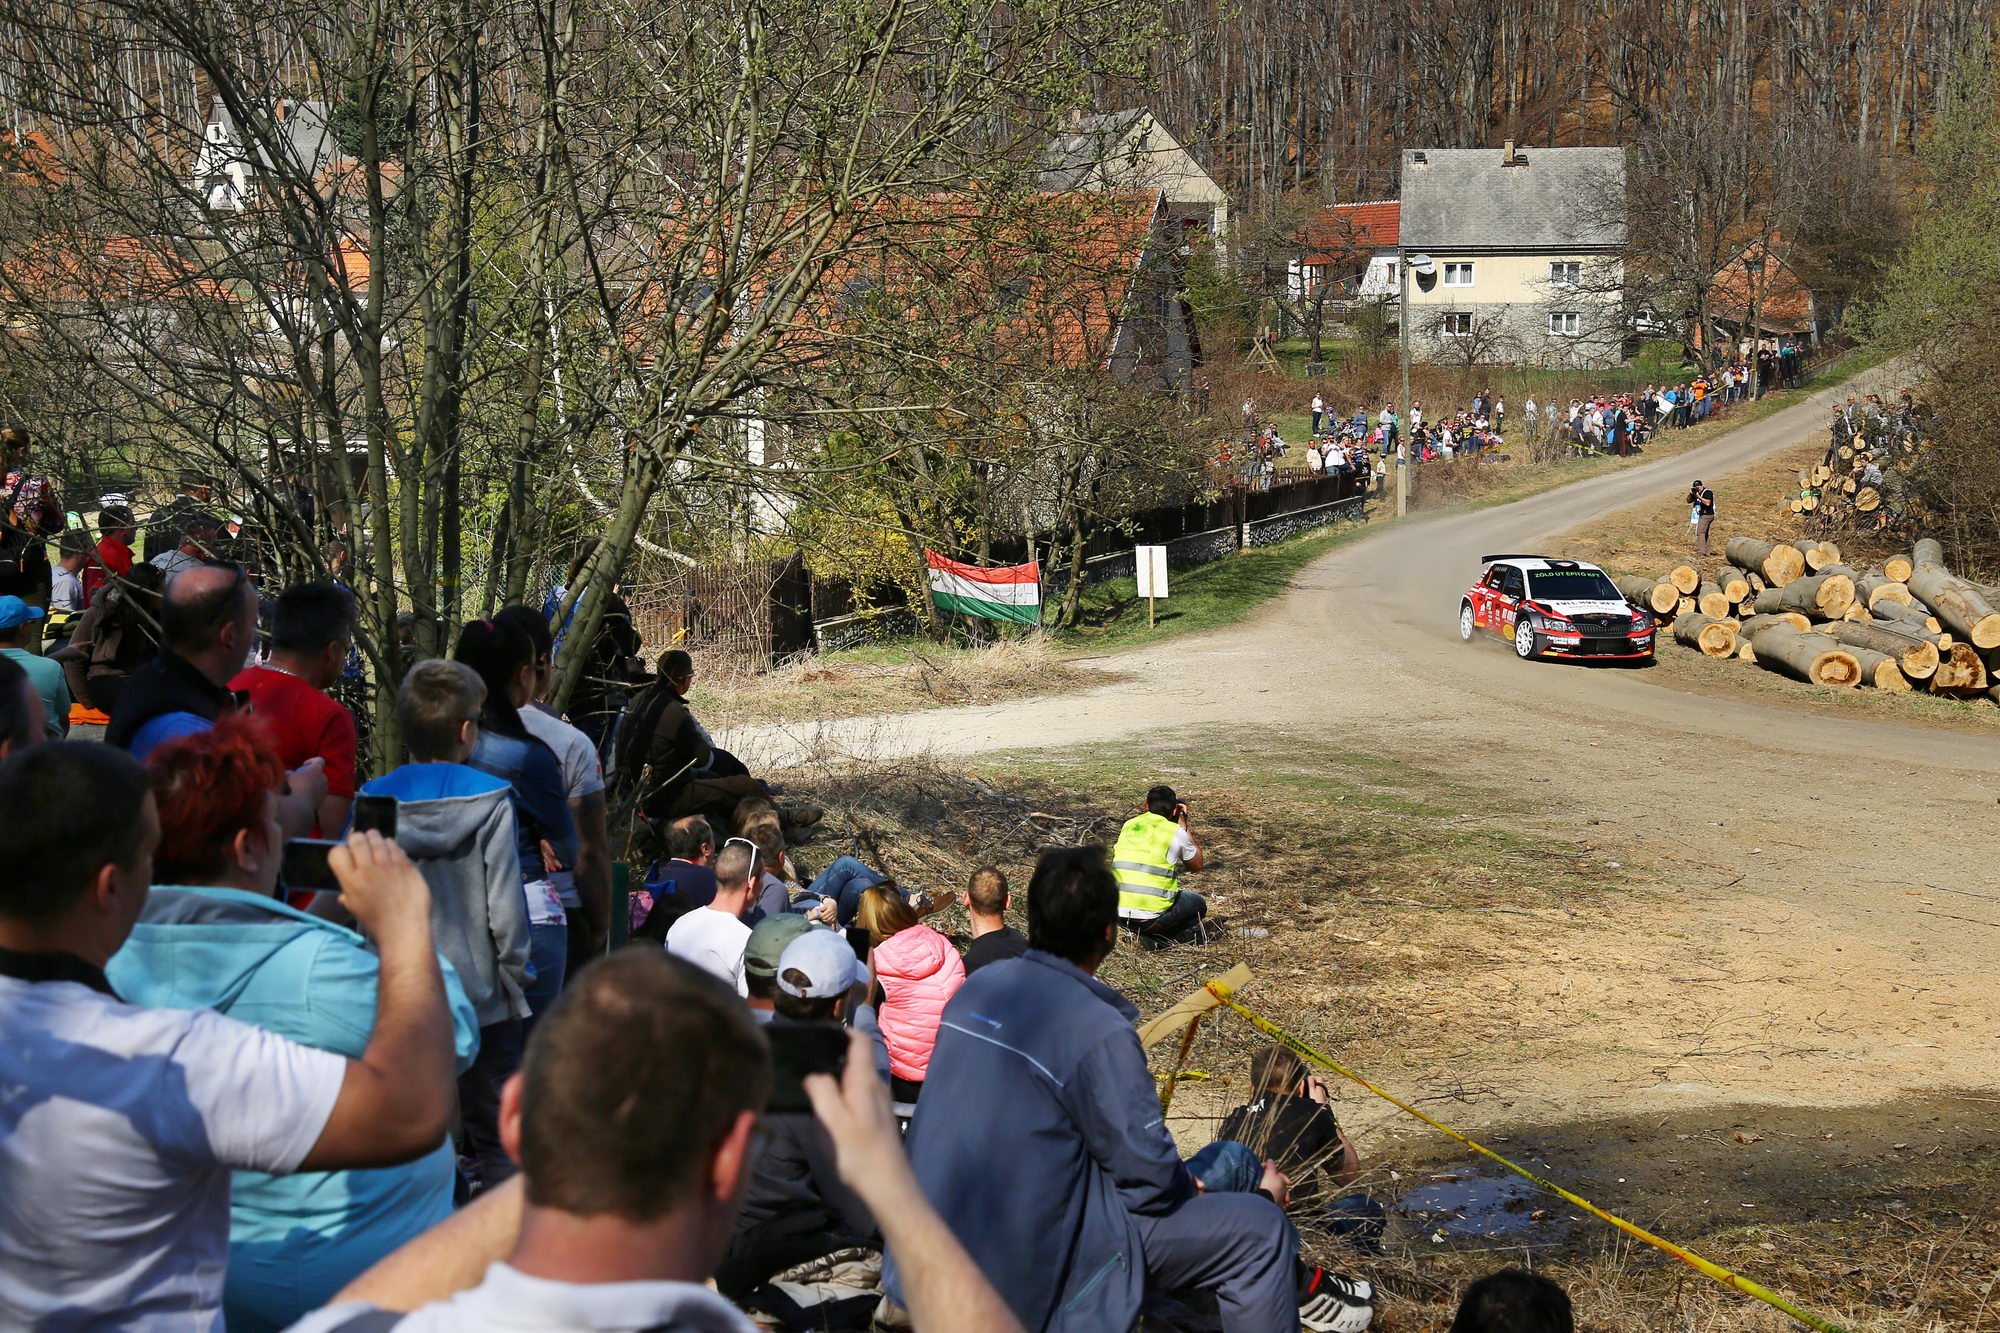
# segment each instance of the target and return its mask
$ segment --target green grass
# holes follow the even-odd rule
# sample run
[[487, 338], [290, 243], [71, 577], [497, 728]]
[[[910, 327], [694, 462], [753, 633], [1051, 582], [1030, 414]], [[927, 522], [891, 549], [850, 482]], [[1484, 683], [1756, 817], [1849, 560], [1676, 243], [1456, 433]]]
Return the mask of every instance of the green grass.
[[1157, 603], [1158, 625], [1148, 629], [1146, 601], [1137, 597], [1133, 578], [1110, 579], [1085, 589], [1081, 604], [1082, 624], [1058, 634], [1062, 644], [1099, 651], [1133, 646], [1183, 634], [1218, 628], [1241, 619], [1268, 600], [1284, 592], [1298, 569], [1373, 529], [1363, 522], [1339, 522], [1292, 540], [1190, 568], [1170, 571], [1170, 597]]

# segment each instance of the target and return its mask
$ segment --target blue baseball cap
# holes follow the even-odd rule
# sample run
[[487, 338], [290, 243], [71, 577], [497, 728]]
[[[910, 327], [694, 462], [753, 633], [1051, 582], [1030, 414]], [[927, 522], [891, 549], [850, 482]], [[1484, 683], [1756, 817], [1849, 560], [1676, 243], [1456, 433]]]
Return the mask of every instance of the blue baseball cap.
[[32, 620], [43, 618], [47, 612], [39, 606], [28, 604], [16, 595], [0, 596], [0, 629], [11, 629]]

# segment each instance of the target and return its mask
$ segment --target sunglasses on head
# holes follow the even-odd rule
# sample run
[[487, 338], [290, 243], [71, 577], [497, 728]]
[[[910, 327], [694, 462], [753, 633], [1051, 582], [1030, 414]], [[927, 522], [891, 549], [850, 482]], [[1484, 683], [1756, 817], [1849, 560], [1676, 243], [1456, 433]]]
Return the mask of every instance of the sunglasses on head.
[[752, 865], [753, 873], [761, 863], [761, 852], [754, 842], [747, 838], [739, 836], [733, 836], [725, 840], [724, 847], [740, 844], [749, 849], [752, 859]]

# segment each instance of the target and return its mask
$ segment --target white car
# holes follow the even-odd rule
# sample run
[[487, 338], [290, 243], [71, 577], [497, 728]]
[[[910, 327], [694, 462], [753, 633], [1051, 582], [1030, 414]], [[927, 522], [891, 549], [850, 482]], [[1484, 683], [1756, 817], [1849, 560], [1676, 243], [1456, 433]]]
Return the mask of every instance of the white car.
[[1631, 603], [1601, 569], [1587, 562], [1516, 554], [1483, 556], [1484, 567], [1478, 581], [1462, 596], [1459, 617], [1460, 637], [1469, 643], [1483, 632], [1509, 641], [1521, 659], [1547, 657], [1600, 660], [1647, 660], [1653, 657], [1656, 629], [1650, 612]]

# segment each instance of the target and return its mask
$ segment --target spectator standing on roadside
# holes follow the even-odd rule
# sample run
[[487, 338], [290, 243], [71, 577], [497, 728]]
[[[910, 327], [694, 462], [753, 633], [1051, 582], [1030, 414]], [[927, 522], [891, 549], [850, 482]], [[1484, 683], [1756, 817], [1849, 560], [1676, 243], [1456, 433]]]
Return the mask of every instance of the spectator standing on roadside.
[[752, 929], [742, 919], [753, 903], [758, 884], [758, 855], [754, 846], [744, 839], [732, 837], [717, 855], [715, 867], [716, 891], [709, 904], [684, 914], [668, 929], [666, 951], [695, 965], [734, 987], [739, 995], [747, 995], [743, 956]]
[[164, 579], [157, 568], [142, 563], [100, 591], [73, 630], [68, 644], [56, 656], [63, 666], [73, 700], [109, 715], [114, 712], [120, 693], [131, 674], [153, 659], [159, 647], [160, 592]]
[[396, 714], [412, 761], [363, 785], [361, 794], [394, 797], [398, 802], [397, 842], [416, 864], [429, 889], [430, 917], [439, 952], [452, 963], [479, 1025], [479, 1048], [473, 1064], [458, 1076], [462, 1140], [477, 1186], [495, 1185], [513, 1172], [498, 1132], [500, 1088], [520, 1065], [524, 1021], [531, 1011], [523, 995], [529, 978], [530, 937], [509, 784], [503, 779], [469, 766], [486, 689], [478, 675], [463, 663], [434, 658], [411, 669], [399, 688]]
[[[538, 1032], [524, 1074], [509, 1089], [506, 1130], [528, 1188], [507, 1190], [444, 1223], [350, 1286], [338, 1303], [296, 1325], [292, 1333], [376, 1333], [384, 1311], [414, 1311], [397, 1333], [554, 1333], [645, 1329], [650, 1333], [754, 1333], [748, 1321], [705, 1285], [728, 1247], [770, 1078], [766, 1044], [750, 1019], [717, 981], [651, 950], [627, 950], [592, 968]], [[857, 1035], [843, 1076], [807, 1075], [804, 1088], [836, 1147], [841, 1176], [877, 1218], [905, 1261], [907, 1306], [915, 1333], [1021, 1333], [1020, 1326], [925, 1199], [904, 1157], [884, 1090]]]
[[33, 606], [47, 605], [51, 582], [46, 543], [57, 539], [66, 528], [67, 518], [62, 498], [49, 478], [33, 472], [33, 440], [29, 430], [19, 427], [0, 428], [0, 595], [15, 595]]
[[28, 645], [39, 642], [44, 610], [12, 595], [0, 596], [0, 654], [18, 663], [31, 680], [41, 700], [45, 715], [44, 725], [48, 740], [60, 739], [68, 733], [70, 696], [62, 665], [52, 659], [35, 653]]
[[205, 513], [195, 512], [184, 516], [181, 521], [181, 530], [176, 544], [149, 559], [148, 563], [161, 570], [167, 587], [171, 587], [181, 574], [212, 560], [220, 525], [215, 518]]
[[240, 672], [256, 640], [257, 604], [254, 587], [239, 565], [195, 565], [179, 578], [166, 583], [160, 602], [161, 642], [157, 656], [130, 675], [120, 692], [104, 739], [142, 760], [152, 747], [177, 735], [205, 729], [220, 715], [237, 707], [228, 684]]
[[[110, 961], [106, 977], [127, 1002], [147, 1007], [214, 1010], [307, 1046], [352, 1058], [363, 1056], [376, 1020], [381, 967], [363, 935], [291, 907], [274, 895], [284, 842], [277, 814], [285, 774], [262, 720], [234, 714], [206, 732], [177, 738], [155, 749], [147, 762], [162, 828], [151, 889], [132, 935]], [[366, 1267], [451, 1213], [455, 1169], [451, 1144], [441, 1137], [430, 1152], [403, 1166], [371, 1170], [279, 1176], [240, 1170], [231, 1179], [229, 1264], [224, 1289], [224, 1312], [230, 1333], [263, 1333], [283, 1328], [318, 1306]], [[478, 1041], [475, 1016], [448, 964], [441, 962], [457, 1065], [469, 1064]]]
[[103, 972], [144, 908], [161, 828], [147, 775], [136, 761], [110, 746], [64, 742], [30, 748], [0, 766], [0, 817], [13, 857], [36, 873], [0, 879], [0, 1082], [10, 1093], [0, 1104], [0, 1324], [10, 1328], [100, 1327], [163, 1333], [220, 1328], [232, 1168], [278, 1174], [400, 1165], [430, 1152], [442, 1141], [450, 1112], [451, 1034], [422, 882], [394, 846], [372, 833], [357, 835], [328, 856], [344, 904], [375, 944], [380, 961], [376, 1019], [358, 1060], [304, 1046], [206, 1009], [142, 1008], [115, 995]]
[[1311, 432], [1315, 437], [1320, 433], [1323, 419], [1325, 415], [1325, 406], [1323, 397], [1316, 392], [1311, 401]]
[[98, 515], [99, 541], [95, 544], [95, 559], [86, 566], [83, 577], [86, 607], [94, 605], [101, 588], [111, 579], [122, 579], [132, 571], [135, 562], [132, 544], [137, 535], [136, 523], [129, 507], [122, 505], [106, 505]]
[[176, 495], [151, 515], [146, 522], [143, 548], [141, 558], [148, 563], [155, 563], [160, 556], [181, 546], [188, 517], [206, 512], [211, 493], [209, 484], [197, 470], [185, 469], [176, 474]]
[[987, 866], [974, 871], [962, 899], [970, 923], [972, 940], [964, 955], [964, 967], [968, 977], [987, 964], [1021, 956], [1029, 946], [1027, 938], [1004, 922], [1009, 900], [1006, 876], [996, 867]]
[[1710, 556], [1710, 530], [1714, 519], [1716, 500], [1713, 490], [1696, 478], [1689, 489], [1688, 498], [1696, 530], [1697, 555], [1703, 557]]
[[248, 667], [229, 682], [230, 689], [247, 693], [252, 711], [265, 723], [278, 760], [288, 769], [297, 768], [316, 757], [323, 761], [328, 793], [317, 806], [314, 837], [334, 837], [346, 828], [356, 784], [357, 734], [354, 716], [326, 692], [341, 673], [352, 645], [354, 604], [350, 593], [332, 583], [307, 583], [288, 588], [277, 600], [271, 623], [271, 653], [265, 664]]

